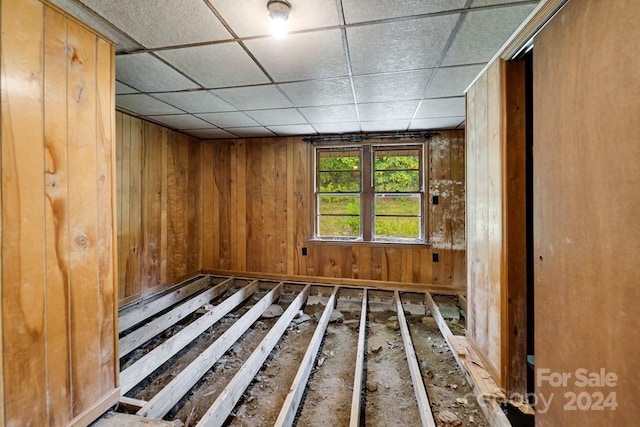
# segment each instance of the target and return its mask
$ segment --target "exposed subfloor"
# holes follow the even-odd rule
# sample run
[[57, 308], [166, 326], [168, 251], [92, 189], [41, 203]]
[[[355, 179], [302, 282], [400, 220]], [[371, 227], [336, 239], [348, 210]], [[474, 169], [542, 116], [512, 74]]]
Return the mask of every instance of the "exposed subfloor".
[[[360, 289], [214, 276], [199, 276], [186, 283], [178, 293], [174, 292], [125, 308], [119, 316], [124, 329], [121, 333], [121, 385], [125, 397], [115, 411], [157, 419], [174, 420], [187, 426], [207, 425], [256, 426], [288, 425], [291, 421], [297, 426], [348, 426], [353, 419], [365, 426], [424, 425], [425, 417], [432, 417], [438, 426], [488, 426], [471, 389], [419, 293], [402, 294], [389, 291], [367, 290], [365, 334], [360, 334], [364, 289]], [[455, 316], [448, 323], [454, 334], [464, 334], [464, 323]], [[455, 296], [434, 298], [446, 310], [455, 304]], [[415, 388], [426, 390], [427, 410], [420, 409], [424, 404]], [[402, 301], [403, 313], [397, 313], [396, 297]], [[359, 342], [362, 349], [362, 369], [358, 363]], [[267, 318], [275, 305], [283, 309]], [[412, 378], [412, 369], [420, 378]], [[356, 376], [362, 380], [354, 384]]]

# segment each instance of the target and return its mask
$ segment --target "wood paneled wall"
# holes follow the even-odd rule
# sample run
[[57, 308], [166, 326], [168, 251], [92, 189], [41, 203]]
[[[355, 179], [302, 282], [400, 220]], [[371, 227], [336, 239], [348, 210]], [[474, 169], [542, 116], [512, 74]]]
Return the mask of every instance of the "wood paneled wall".
[[468, 278], [467, 295], [469, 303], [467, 322], [467, 337], [484, 361], [485, 366], [498, 384], [509, 392], [526, 392], [526, 237], [525, 100], [524, 63], [506, 63], [499, 59], [492, 64], [467, 92], [467, 200]]
[[[536, 370], [571, 374], [567, 386], [555, 386], [543, 380], [535, 391], [545, 396], [555, 394], [556, 399], [547, 411], [536, 416], [537, 426], [583, 425], [624, 426], [637, 424], [640, 412], [637, 396], [640, 379], [637, 357], [640, 340], [640, 282], [638, 272], [640, 264], [640, 228], [637, 223], [640, 210], [640, 146], [637, 135], [640, 124], [640, 87], [638, 76], [640, 65], [640, 3], [634, 0], [612, 2], [571, 1], [535, 38], [534, 57], [534, 184], [535, 326]], [[597, 373], [602, 369], [617, 376], [616, 386], [579, 387], [575, 373], [578, 368]], [[578, 404], [588, 403], [585, 410], [566, 410], [565, 404], [569, 403], [566, 393], [581, 393], [594, 398], [578, 399]], [[615, 394], [617, 409], [606, 406], [601, 410], [591, 407], [599, 401], [595, 393]]]
[[[429, 142], [429, 195], [439, 195], [439, 205], [428, 204], [428, 232], [432, 247], [404, 245], [324, 243], [308, 241], [312, 237], [313, 181], [312, 154], [313, 146], [297, 138], [244, 139], [207, 141], [202, 143], [203, 220], [202, 225], [202, 265], [204, 270], [272, 273], [293, 276], [308, 276], [393, 281], [418, 284], [439, 284], [464, 287], [466, 266], [464, 232], [464, 133], [446, 130]], [[439, 253], [439, 263], [432, 262], [432, 253]], [[308, 255], [302, 256], [302, 247], [308, 248]]]
[[200, 236], [201, 218], [201, 149], [199, 140], [117, 111], [116, 116], [117, 150], [117, 214], [118, 262], [119, 266], [118, 283], [120, 306], [167, 288], [183, 277], [198, 272], [201, 268]]
[[115, 319], [115, 245], [113, 197], [114, 168], [113, 131], [114, 92], [114, 47], [84, 27], [37, 0], [1, 2], [1, 35], [2, 78], [0, 92], [2, 107], [1, 164], [2, 202], [2, 250], [0, 268], [2, 276], [0, 386], [0, 424], [11, 426], [61, 426], [74, 419], [84, 424], [118, 400]]

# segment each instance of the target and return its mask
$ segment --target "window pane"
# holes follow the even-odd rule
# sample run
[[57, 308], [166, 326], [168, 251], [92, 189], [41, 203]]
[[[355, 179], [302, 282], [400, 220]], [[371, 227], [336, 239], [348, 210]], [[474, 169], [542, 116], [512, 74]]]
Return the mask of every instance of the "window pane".
[[420, 195], [413, 195], [377, 194], [375, 197], [375, 215], [377, 216], [381, 215], [414, 216], [418, 217], [421, 215], [420, 202]]
[[322, 151], [318, 151], [318, 166], [320, 171], [348, 171], [359, 170], [361, 169], [360, 162], [360, 150], [324, 150]]
[[391, 238], [398, 239], [420, 239], [420, 217], [405, 217], [383, 216], [375, 216], [375, 231], [374, 238], [387, 239]]
[[340, 196], [328, 196], [318, 195], [318, 211], [320, 215], [325, 215], [329, 214], [338, 215], [360, 215], [360, 198], [358, 195]]
[[318, 177], [318, 192], [324, 192], [336, 193], [343, 192], [360, 192], [360, 171], [326, 171], [324, 172], [319, 172]]
[[412, 171], [406, 170], [404, 171], [376, 171], [374, 177], [375, 192], [420, 192], [420, 175], [419, 171]]
[[416, 148], [417, 149], [376, 149], [374, 154], [375, 160], [375, 170], [419, 170], [420, 166], [420, 150]]
[[359, 216], [318, 216], [318, 237], [325, 238], [356, 238], [360, 236], [360, 220]]

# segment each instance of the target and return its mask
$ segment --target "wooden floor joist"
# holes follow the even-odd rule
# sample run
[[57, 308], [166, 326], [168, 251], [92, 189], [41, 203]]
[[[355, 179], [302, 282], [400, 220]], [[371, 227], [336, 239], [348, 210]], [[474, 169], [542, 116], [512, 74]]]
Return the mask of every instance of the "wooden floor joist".
[[186, 301], [168, 312], [130, 333], [119, 340], [119, 357], [121, 358], [128, 354], [144, 343], [162, 332], [178, 322], [215, 298], [228, 290], [233, 284], [233, 278], [229, 278], [210, 289]]
[[279, 415], [275, 423], [276, 427], [288, 427], [292, 425], [315, 361], [329, 322], [330, 318], [335, 306], [336, 296], [339, 288], [336, 286], [333, 291], [317, 325], [299, 368], [293, 382]]
[[256, 280], [241, 289], [208, 312], [206, 313], [144, 356], [120, 373], [120, 385], [121, 393], [125, 394], [146, 377], [195, 339], [202, 333], [224, 316], [253, 294], [258, 289], [258, 280]]
[[142, 407], [136, 414], [153, 418], [163, 418], [171, 409], [212, 367], [259, 318], [266, 309], [278, 299], [282, 289], [282, 282], [268, 293], [217, 339], [183, 370], [168, 384]]
[[511, 425], [496, 399], [487, 399], [486, 393], [480, 383], [483, 381], [478, 374], [474, 376], [474, 371], [481, 368], [465, 358], [465, 353], [459, 350], [465, 345], [460, 342], [466, 342], [466, 338], [462, 336], [454, 336], [430, 293], [426, 293], [426, 303], [441, 333], [445, 339], [459, 367], [472, 389], [478, 403], [488, 421], [492, 427], [510, 427]]
[[398, 322], [403, 340], [407, 361], [417, 401], [419, 411], [423, 427], [436, 427], [435, 421], [432, 414], [429, 401], [420, 369], [411, 338], [409, 330], [404, 313], [400, 296], [398, 290], [394, 292]]
[[203, 276], [186, 285], [181, 287], [176, 290], [154, 300], [139, 306], [133, 307], [124, 311], [119, 317], [118, 326], [118, 332], [122, 332], [147, 319], [157, 313], [198, 292], [210, 283], [212, 276]]
[[361, 416], [361, 409], [362, 391], [364, 372], [364, 365], [366, 333], [367, 313], [367, 304], [368, 294], [366, 289], [363, 289], [361, 315], [360, 319], [358, 339], [354, 377], [354, 381], [351, 408], [350, 417], [350, 427], [359, 427], [361, 424], [360, 420]]
[[222, 426], [234, 407], [277, 343], [294, 317], [302, 307], [308, 296], [310, 291], [311, 285], [307, 284], [304, 288], [290, 304], [283, 314], [229, 383], [198, 423], [196, 427], [205, 427]]

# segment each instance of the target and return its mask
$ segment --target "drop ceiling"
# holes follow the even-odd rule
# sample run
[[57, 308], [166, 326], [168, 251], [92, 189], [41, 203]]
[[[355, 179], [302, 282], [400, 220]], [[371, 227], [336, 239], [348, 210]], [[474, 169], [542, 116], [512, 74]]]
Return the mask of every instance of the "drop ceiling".
[[464, 91], [466, 87], [536, 5], [539, 1], [508, 0], [289, 0], [292, 6], [288, 22], [289, 34], [281, 39], [269, 35], [269, 15], [264, 0], [49, 0], [116, 42], [116, 106], [120, 110], [200, 138], [227, 138], [464, 128]]

